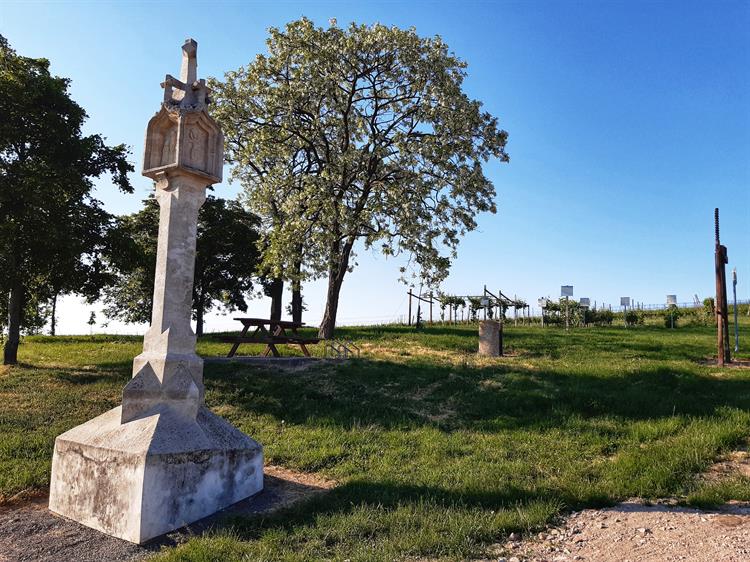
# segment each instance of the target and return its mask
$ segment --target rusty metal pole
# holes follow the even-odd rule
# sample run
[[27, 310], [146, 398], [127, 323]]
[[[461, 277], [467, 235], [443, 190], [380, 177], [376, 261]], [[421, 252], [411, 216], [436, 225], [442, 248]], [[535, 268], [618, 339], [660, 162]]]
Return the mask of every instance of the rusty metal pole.
[[715, 311], [717, 326], [717, 362], [719, 366], [724, 366], [723, 323], [721, 316], [721, 257], [719, 227], [719, 209], [715, 208], [714, 218], [715, 220], [715, 281], [716, 285], [715, 298]]
[[715, 222], [715, 264], [716, 286], [716, 300], [715, 305], [717, 325], [717, 362], [719, 366], [723, 366], [731, 361], [729, 342], [728, 323], [728, 309], [726, 283], [725, 266], [728, 262], [727, 249], [720, 242], [719, 215], [719, 209], [715, 208], [714, 216]]
[[722, 313], [724, 348], [725, 363], [731, 363], [731, 349], [729, 329], [728, 298], [726, 276], [726, 270], [725, 265], [728, 264], [728, 259], [727, 248], [723, 245], [721, 245], [722, 259], [721, 276], [722, 298]]

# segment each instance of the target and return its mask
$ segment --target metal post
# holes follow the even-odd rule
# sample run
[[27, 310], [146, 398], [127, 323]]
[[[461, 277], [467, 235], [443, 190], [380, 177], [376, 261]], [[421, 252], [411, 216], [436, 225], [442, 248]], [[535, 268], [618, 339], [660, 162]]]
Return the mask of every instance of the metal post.
[[565, 302], [565, 315], [566, 331], [569, 330], [569, 309], [568, 305], [569, 299], [566, 295]]
[[408, 295], [409, 295], [408, 316], [408, 325], [411, 326], [412, 312], [412, 289], [409, 289]]
[[738, 312], [736, 292], [737, 280], [737, 275], [736, 268], [733, 268], [732, 274], [733, 280], [733, 295], [734, 317], [734, 322], [735, 342], [734, 351], [736, 354], [739, 350], [739, 343], [738, 320]]

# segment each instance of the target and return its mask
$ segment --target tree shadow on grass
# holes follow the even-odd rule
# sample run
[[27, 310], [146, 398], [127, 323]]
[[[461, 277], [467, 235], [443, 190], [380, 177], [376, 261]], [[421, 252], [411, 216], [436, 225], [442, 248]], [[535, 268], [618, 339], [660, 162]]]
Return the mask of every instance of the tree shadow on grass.
[[29, 371], [37, 371], [49, 373], [52, 378], [75, 385], [88, 385], [103, 382], [108, 382], [126, 384], [131, 375], [132, 361], [122, 361], [120, 362], [98, 363], [95, 368], [83, 368], [79, 366], [59, 365], [39, 365], [27, 363], [18, 363], [15, 367]]
[[98, 370], [94, 372], [82, 371], [77, 370], [63, 371], [58, 372], [53, 375], [57, 380], [63, 381], [69, 384], [81, 386], [92, 385], [100, 383], [120, 383], [124, 386], [128, 382], [130, 375], [125, 373], [118, 369], [116, 370]]
[[[538, 529], [562, 508], [565, 500], [553, 491], [537, 490], [533, 491], [506, 485], [490, 491], [464, 491], [394, 482], [366, 481], [360, 480], [349, 482], [265, 517], [250, 517], [230, 514], [218, 521], [214, 529], [243, 541], [259, 540], [266, 534], [278, 538], [285, 533], [289, 538], [283, 541], [293, 545], [295, 533], [300, 532], [299, 540], [307, 541], [315, 531], [326, 538], [321, 556], [331, 556], [330, 548], [338, 547], [348, 553], [354, 544], [370, 544], [369, 548], [378, 549], [378, 540], [388, 541], [391, 536], [405, 533], [416, 525], [429, 539], [416, 541], [408, 547], [410, 555], [430, 556], [438, 553], [464, 558], [482, 544], [497, 540], [511, 532]], [[588, 502], [593, 505], [612, 505], [612, 501], [600, 496]], [[353, 516], [352, 524], [346, 525], [342, 517]]]
[[602, 416], [642, 420], [678, 415], [709, 416], [724, 407], [750, 409], [750, 374], [721, 378], [682, 368], [648, 365], [619, 374], [601, 376], [503, 364], [481, 367], [374, 361], [363, 359], [334, 366], [315, 366], [301, 373], [287, 374], [233, 365], [211, 365], [207, 372], [207, 387], [219, 400], [249, 413], [270, 415], [287, 423], [341, 427], [347, 429], [364, 425], [387, 429], [430, 426], [442, 431], [554, 427], [575, 416], [586, 418]]

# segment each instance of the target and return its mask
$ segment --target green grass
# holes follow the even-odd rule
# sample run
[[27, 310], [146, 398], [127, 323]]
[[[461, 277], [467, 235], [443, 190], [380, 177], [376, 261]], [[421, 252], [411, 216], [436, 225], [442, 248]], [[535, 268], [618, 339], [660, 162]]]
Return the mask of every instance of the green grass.
[[[514, 531], [534, 530], [566, 509], [608, 505], [628, 497], [677, 497], [698, 505], [750, 499], [750, 481], [739, 477], [720, 482], [705, 482], [697, 476], [720, 455], [750, 435], [750, 369], [718, 369], [699, 362], [712, 354], [715, 338], [711, 327], [689, 327], [673, 330], [652, 326], [571, 330], [507, 326], [505, 343], [512, 356], [497, 360], [476, 358], [476, 326], [434, 326], [418, 334], [405, 327], [342, 328], [339, 336], [356, 341], [365, 350], [361, 359], [288, 373], [237, 364], [206, 364], [207, 405], [263, 444], [268, 462], [293, 469], [318, 473], [341, 482], [335, 489], [269, 517], [231, 519], [217, 532], [160, 553], [161, 560], [389, 560], [415, 557], [457, 559], [481, 555], [486, 545]], [[140, 350], [140, 338], [94, 336], [71, 338], [28, 337], [20, 349], [21, 366], [0, 370], [0, 498], [47, 487], [54, 436], [118, 404], [122, 388], [129, 378], [131, 360]], [[223, 355], [228, 347], [209, 337], [199, 342], [199, 354]]]

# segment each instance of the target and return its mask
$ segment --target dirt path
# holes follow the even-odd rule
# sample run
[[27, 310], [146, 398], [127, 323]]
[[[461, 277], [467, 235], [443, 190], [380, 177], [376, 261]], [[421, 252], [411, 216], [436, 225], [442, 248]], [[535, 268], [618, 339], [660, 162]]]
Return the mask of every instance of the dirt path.
[[22, 503], [0, 506], [0, 562], [57, 562], [66, 560], [72, 562], [109, 562], [134, 561], [143, 559], [164, 547], [177, 545], [217, 524], [224, 515], [269, 513], [314, 494], [322, 492], [333, 487], [334, 483], [312, 475], [293, 472], [279, 467], [267, 466], [265, 470], [264, 490], [252, 499], [240, 502], [217, 514], [141, 546], [111, 537], [50, 512], [47, 508], [47, 496], [38, 496]]
[[510, 562], [534, 561], [559, 562], [575, 561], [614, 562], [662, 562], [673, 561], [696, 562], [746, 562], [750, 560], [750, 504], [733, 504], [716, 511], [705, 511], [662, 504], [647, 505], [639, 501], [627, 501], [608, 509], [583, 511], [571, 514], [560, 526], [550, 528], [532, 539], [510, 542], [496, 549], [499, 560]]

